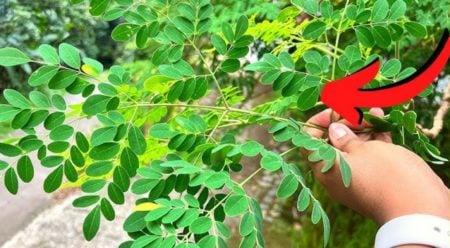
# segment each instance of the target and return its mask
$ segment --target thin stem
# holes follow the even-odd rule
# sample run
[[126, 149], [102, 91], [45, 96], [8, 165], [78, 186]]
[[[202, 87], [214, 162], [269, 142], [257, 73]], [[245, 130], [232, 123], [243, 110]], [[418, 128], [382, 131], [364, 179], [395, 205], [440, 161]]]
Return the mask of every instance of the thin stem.
[[195, 44], [189, 38], [188, 40], [194, 49], [198, 54], [200, 58], [204, 64], [209, 73], [210, 73], [217, 88], [227, 110], [228, 109], [231, 108], [230, 107], [222, 91], [222, 89], [215, 75], [215, 74], [207, 64], [206, 60], [201, 52]]
[[[208, 110], [223, 111], [227, 111], [227, 113], [232, 112], [250, 115], [251, 116], [263, 117], [267, 117], [279, 121], [288, 121], [288, 119], [281, 117], [252, 111], [234, 108], [229, 107], [229, 108], [224, 107], [212, 106], [201, 105], [179, 104], [164, 104], [141, 103], [139, 104], [126, 106], [119, 109], [133, 108], [136, 107], [158, 107], [162, 106], [167, 107], [179, 107], [192, 108]], [[323, 131], [327, 130], [325, 128], [320, 126], [309, 123], [302, 122], [296, 121], [296, 123], [302, 126], [307, 127], [315, 128]]]
[[[340, 39], [342, 25], [346, 11], [347, 8], [349, 3], [349, 0], [346, 0], [345, 6], [340, 19], [337, 31], [337, 34], [335, 43], [334, 47], [337, 48], [339, 47], [339, 43]], [[335, 49], [334, 52], [332, 70], [332, 80], [336, 79], [335, 78], [335, 73], [337, 58], [337, 49]]]

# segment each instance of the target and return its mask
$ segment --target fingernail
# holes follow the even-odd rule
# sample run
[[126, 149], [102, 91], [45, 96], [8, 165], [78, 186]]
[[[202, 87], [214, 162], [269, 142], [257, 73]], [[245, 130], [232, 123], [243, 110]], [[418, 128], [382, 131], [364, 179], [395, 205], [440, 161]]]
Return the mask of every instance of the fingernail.
[[339, 139], [347, 135], [347, 131], [343, 125], [338, 123], [334, 123], [330, 125], [330, 129], [331, 133], [329, 133], [337, 139]]

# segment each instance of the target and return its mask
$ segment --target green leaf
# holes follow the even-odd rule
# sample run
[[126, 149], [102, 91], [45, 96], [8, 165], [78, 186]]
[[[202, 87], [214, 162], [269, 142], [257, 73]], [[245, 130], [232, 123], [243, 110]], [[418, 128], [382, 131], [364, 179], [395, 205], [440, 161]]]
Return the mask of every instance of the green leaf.
[[396, 0], [392, 5], [390, 9], [389, 19], [390, 19], [394, 20], [404, 16], [406, 11], [407, 7], [406, 3], [402, 0]]
[[263, 146], [257, 142], [255, 141], [249, 141], [247, 142], [241, 146], [241, 153], [246, 156], [249, 157], [253, 157], [259, 154], [263, 150]]
[[31, 59], [22, 52], [19, 50], [15, 48], [8, 47], [6, 48], [1, 48], [0, 51], [0, 65], [3, 66], [14, 66], [23, 64], [27, 63], [31, 61]]
[[7, 102], [13, 106], [22, 109], [26, 109], [31, 108], [31, 103], [19, 92], [15, 90], [9, 89], [7, 89], [3, 91], [3, 95]]
[[226, 201], [224, 206], [224, 210], [227, 216], [234, 217], [242, 214], [248, 210], [248, 200], [246, 196], [244, 195], [231, 195]]
[[14, 157], [18, 156], [22, 153], [21, 149], [20, 149], [15, 146], [9, 144], [1, 143], [0, 144], [0, 154], [2, 154], [8, 157]]
[[57, 50], [53, 47], [47, 44], [42, 44], [38, 49], [41, 56], [47, 64], [58, 65], [60, 64], [60, 59], [58, 55]]
[[310, 109], [314, 107], [317, 102], [319, 98], [320, 93], [319, 91], [319, 87], [311, 87], [300, 93], [297, 104], [298, 108], [302, 111], [305, 111]]
[[173, 26], [169, 25], [164, 28], [164, 32], [168, 39], [172, 42], [176, 44], [183, 44], [185, 39], [184, 35], [176, 28]]
[[303, 188], [301, 191], [297, 200], [297, 207], [298, 211], [302, 212], [306, 210], [307, 209], [309, 205], [311, 200], [310, 195], [311, 193], [309, 189], [307, 188]]
[[120, 145], [116, 143], [113, 143], [109, 142], [111, 143], [106, 143], [99, 146], [93, 147], [89, 154], [90, 157], [95, 160], [107, 160], [112, 158], [118, 154], [120, 147]]
[[238, 71], [240, 68], [240, 61], [237, 59], [227, 59], [227, 60], [223, 62], [221, 66], [221, 70], [228, 73], [232, 73]]
[[278, 57], [283, 66], [284, 66], [289, 69], [293, 70], [295, 69], [295, 65], [293, 60], [291, 56], [286, 52], [281, 52]]
[[415, 37], [420, 38], [424, 37], [427, 35], [427, 31], [425, 27], [419, 23], [417, 22], [407, 22], [406, 24], [405, 22], [405, 27], [408, 32]]
[[0, 122], [7, 122], [14, 118], [21, 110], [9, 105], [1, 104], [0, 105]]
[[243, 36], [246, 32], [248, 28], [249, 24], [248, 25], [248, 20], [246, 16], [241, 16], [238, 20], [236, 25], [235, 36], [235, 40], [237, 40]]
[[263, 156], [261, 160], [261, 167], [267, 170], [272, 171], [276, 171], [280, 169], [283, 164], [284, 163], [282, 158], [279, 154], [272, 152], [266, 152], [268, 153], [263, 153]]
[[62, 125], [52, 130], [49, 135], [50, 139], [54, 140], [55, 141], [64, 141], [69, 139], [74, 133], [74, 128], [70, 126], [66, 125]]
[[417, 131], [416, 126], [417, 114], [413, 111], [409, 111], [404, 115], [403, 119], [403, 123], [405, 128], [409, 133], [413, 134]]
[[344, 186], [348, 188], [350, 186], [351, 182], [352, 175], [350, 166], [349, 165], [342, 154], [340, 154], [340, 169], [342, 180], [344, 184]]
[[24, 156], [20, 158], [17, 165], [17, 172], [20, 178], [23, 182], [28, 183], [33, 179], [34, 175], [34, 168], [31, 160], [28, 156]]
[[308, 40], [313, 40], [318, 38], [326, 31], [326, 27], [327, 28], [325, 23], [321, 21], [312, 21], [314, 22], [310, 22], [306, 27], [303, 32], [303, 37]]
[[52, 66], [43, 66], [39, 68], [39, 69], [32, 73], [28, 80], [28, 84], [33, 87], [36, 87], [45, 84], [49, 83], [50, 80], [56, 75], [58, 71], [58, 67]]
[[188, 19], [184, 17], [178, 16], [173, 19], [173, 21], [177, 28], [183, 33], [188, 35], [193, 33], [195, 29], [194, 24]]
[[61, 186], [63, 178], [63, 165], [60, 165], [60, 166], [48, 175], [44, 182], [44, 191], [47, 193], [51, 193], [55, 191]]
[[145, 217], [145, 221], [148, 222], [155, 221], [161, 218], [167, 214], [172, 209], [169, 207], [161, 207], [150, 211]]
[[386, 27], [380, 26], [376, 26], [371, 29], [372, 30], [372, 34], [377, 45], [383, 48], [388, 48], [391, 43], [391, 38], [389, 32]]
[[63, 110], [62, 111], [66, 110], [67, 106], [65, 101], [63, 97], [60, 95], [57, 94], [53, 95], [51, 100], [53, 105], [59, 110]]
[[125, 202], [125, 198], [123, 193], [117, 184], [113, 183], [110, 183], [108, 187], [108, 195], [111, 201], [115, 203], [120, 205], [124, 203]]
[[183, 228], [191, 225], [199, 216], [199, 210], [197, 209], [188, 209], [182, 217], [177, 221], [176, 225]]
[[96, 235], [99, 229], [100, 225], [100, 206], [97, 206], [88, 214], [83, 223], [83, 232], [84, 236], [87, 241], [91, 241]]
[[130, 184], [130, 179], [128, 174], [125, 168], [121, 166], [117, 166], [114, 171], [113, 176], [113, 180], [122, 190], [124, 192], [128, 191]]
[[79, 69], [81, 66], [81, 62], [79, 50], [73, 46], [66, 43], [62, 43], [59, 47], [59, 54], [63, 62], [69, 66], [75, 69]]
[[99, 201], [100, 201], [100, 196], [96, 195], [89, 195], [87, 196], [83, 196], [78, 198], [73, 201], [72, 205], [76, 208], [84, 208], [89, 207], [95, 204]]
[[149, 131], [150, 136], [151, 136], [158, 139], [167, 139], [172, 137], [177, 133], [171, 130], [170, 126], [166, 123], [159, 123], [152, 126]]
[[73, 71], [67, 70], [61, 70], [50, 80], [49, 84], [49, 88], [52, 89], [62, 89], [66, 88], [72, 84], [77, 78], [77, 73]]
[[44, 123], [44, 127], [48, 130], [52, 130], [60, 126], [64, 123], [65, 119], [65, 114], [61, 112], [54, 112], [48, 116]]
[[85, 101], [82, 108], [83, 112], [87, 114], [88, 115], [95, 115], [104, 111], [105, 111], [106, 108], [108, 104], [111, 99], [111, 97], [102, 95], [92, 95]]
[[150, 243], [152, 243], [159, 238], [157, 237], [159, 236], [149, 235], [143, 235], [145, 236], [141, 236], [135, 240], [134, 241], [130, 248], [139, 248], [150, 247]]
[[117, 133], [117, 129], [118, 128], [110, 126], [112, 127], [106, 127], [98, 129], [94, 131], [91, 137], [91, 144], [94, 146], [98, 146], [105, 143], [113, 141]]
[[311, 216], [311, 220], [313, 224], [317, 224], [320, 220], [322, 216], [322, 209], [320, 203], [318, 201], [314, 200], [312, 212]]
[[115, 211], [111, 203], [105, 198], [104, 197], [101, 201], [101, 211], [103, 215], [107, 220], [111, 221], [115, 219]]
[[383, 65], [381, 69], [381, 74], [385, 77], [390, 78], [395, 76], [400, 73], [401, 67], [401, 62], [397, 59], [392, 59], [383, 64]]
[[234, 39], [235, 41], [234, 33], [230, 24], [226, 23], [225, 22], [222, 26], [222, 31], [225, 37], [228, 42], [229, 43], [233, 43]]
[[372, 20], [373, 22], [377, 22], [381, 21], [385, 19], [389, 11], [389, 3], [386, 1], [388, 0], [379, 0], [375, 1], [372, 12]]
[[72, 146], [70, 150], [70, 153], [71, 159], [75, 166], [79, 167], [83, 167], [85, 164], [85, 160], [83, 155], [77, 146]]
[[227, 50], [227, 47], [225, 41], [219, 36], [215, 34], [214, 33], [211, 37], [211, 42], [212, 44], [219, 54], [223, 55], [226, 54]]
[[144, 218], [147, 213], [148, 212], [135, 212], [128, 216], [123, 225], [123, 229], [127, 232], [131, 233], [133, 232], [137, 232], [145, 228], [146, 224]]
[[372, 33], [369, 28], [363, 27], [361, 26], [356, 29], [356, 35], [359, 41], [363, 46], [371, 48], [375, 43], [374, 40]]
[[18, 191], [18, 180], [17, 175], [13, 168], [11, 166], [5, 173], [4, 178], [4, 182], [7, 189], [11, 194], [16, 195]]
[[295, 175], [290, 174], [285, 177], [284, 177], [279, 186], [276, 193], [278, 197], [283, 199], [286, 198], [287, 198], [294, 194], [297, 189], [299, 185], [299, 183]]
[[147, 148], [147, 146], [145, 138], [143, 134], [139, 128], [135, 126], [132, 126], [129, 131], [128, 136], [128, 140], [131, 150], [132, 150], [138, 155], [143, 155], [145, 152]]
[[7, 162], [0, 160], [0, 171], [5, 169], [9, 167], [7, 166], [9, 166]]
[[212, 225], [212, 221], [207, 217], [201, 217], [197, 219], [190, 225], [189, 229], [190, 231], [191, 232], [195, 234], [200, 234], [208, 232], [211, 229]]
[[216, 245], [218, 242], [218, 237], [212, 235], [208, 235], [204, 237], [197, 243], [197, 244], [199, 248], [206, 248], [215, 247], [215, 243]]
[[109, 4], [110, 0], [91, 0], [90, 5], [89, 11], [92, 16], [99, 16], [103, 14], [106, 10]]
[[87, 167], [86, 171], [86, 175], [93, 177], [98, 177], [103, 176], [107, 174], [112, 170], [113, 166], [112, 162], [108, 161], [100, 161], [102, 162], [97, 162], [93, 163]]
[[173, 209], [166, 215], [162, 218], [162, 223], [167, 224], [172, 223], [176, 221], [180, 218], [181, 218], [183, 214], [184, 214], [186, 210], [183, 208], [177, 208]]
[[[50, 106], [50, 105], [48, 97], [44, 94], [38, 91], [33, 91], [29, 93], [29, 98], [30, 100], [36, 107], [41, 108], [49, 108]], [[0, 110], [1, 112], [1, 108]]]
[[103, 188], [106, 184], [106, 180], [102, 179], [94, 179], [84, 182], [81, 186], [81, 190], [86, 193], [93, 193], [97, 192]]
[[68, 181], [73, 182], [77, 182], [78, 178], [78, 173], [74, 166], [73, 165], [70, 161], [66, 160], [64, 164], [64, 173]]
[[20, 129], [24, 127], [27, 124], [31, 117], [31, 111], [27, 109], [22, 111], [14, 117], [12, 121], [11, 126], [14, 129]]
[[138, 25], [127, 23], [124, 23], [117, 25], [113, 30], [111, 35], [114, 41], [127, 41], [131, 39], [131, 37], [137, 33], [140, 27]]
[[239, 231], [240, 235], [244, 237], [249, 235], [254, 231], [255, 221], [255, 217], [252, 213], [248, 212], [242, 218], [240, 222], [239, 229]]

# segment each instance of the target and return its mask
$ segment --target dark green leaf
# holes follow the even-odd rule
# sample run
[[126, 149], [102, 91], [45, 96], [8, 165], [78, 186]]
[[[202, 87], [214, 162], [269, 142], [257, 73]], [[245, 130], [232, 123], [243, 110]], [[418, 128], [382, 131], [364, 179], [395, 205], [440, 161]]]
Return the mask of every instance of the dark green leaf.
[[115, 211], [111, 203], [105, 198], [104, 197], [101, 201], [101, 211], [103, 215], [107, 220], [111, 221], [115, 219]]
[[86, 240], [89, 241], [93, 239], [96, 235], [99, 229], [100, 225], [100, 206], [97, 206], [88, 214], [83, 223], [83, 233]]
[[44, 191], [47, 193], [51, 193], [55, 191], [61, 186], [63, 177], [63, 165], [60, 165], [60, 166], [48, 175], [44, 182]]
[[420, 38], [424, 37], [427, 35], [427, 31], [425, 27], [419, 23], [417, 22], [406, 22], [405, 25], [406, 30], [415, 37]]
[[18, 180], [17, 175], [13, 168], [11, 166], [10, 168], [6, 170], [4, 177], [4, 182], [7, 189], [11, 194], [16, 195], [18, 191]]
[[9, 144], [1, 143], [0, 144], [0, 154], [2, 154], [8, 157], [14, 157], [18, 156], [22, 153], [21, 149], [20, 149], [15, 146]]
[[100, 200], [100, 196], [96, 195], [91, 195], [87, 196], [83, 196], [78, 198], [73, 201], [72, 205], [77, 208], [84, 208], [89, 207], [95, 204]]
[[232, 73], [238, 71], [240, 68], [240, 61], [237, 59], [229, 59], [225, 61], [224, 61], [221, 66], [222, 71], [229, 73]]
[[34, 168], [31, 160], [28, 156], [24, 156], [20, 158], [17, 165], [17, 172], [20, 178], [23, 182], [28, 183], [33, 179], [34, 175]]
[[310, 109], [314, 107], [317, 102], [319, 98], [320, 93], [319, 91], [319, 87], [311, 87], [300, 93], [297, 104], [298, 108], [302, 111], [305, 111]]

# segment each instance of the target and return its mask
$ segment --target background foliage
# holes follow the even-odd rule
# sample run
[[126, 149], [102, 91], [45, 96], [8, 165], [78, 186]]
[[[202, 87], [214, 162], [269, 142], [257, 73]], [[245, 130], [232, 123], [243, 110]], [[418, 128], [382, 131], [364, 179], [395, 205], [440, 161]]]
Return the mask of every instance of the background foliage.
[[[393, 83], [410, 75], [425, 62], [416, 58], [427, 58], [436, 45], [444, 28], [448, 27], [448, 18], [441, 18], [449, 4], [443, 1], [339, 1], [294, 0], [290, 2], [193, 0], [189, 1], [73, 0], [70, 6], [64, 3], [49, 16], [71, 16], [62, 29], [56, 28], [49, 37], [42, 33], [25, 29], [16, 43], [9, 42], [2, 45], [19, 47], [23, 52], [11, 47], [0, 49], [0, 64], [9, 70], [16, 65], [34, 70], [26, 81], [28, 86], [39, 89], [28, 93], [9, 89], [2, 92], [7, 103], [0, 106], [0, 122], [10, 124], [13, 129], [22, 130], [25, 135], [0, 142], [0, 153], [14, 162], [0, 161], [0, 169], [6, 188], [13, 194], [19, 193], [20, 183], [29, 183], [34, 177], [34, 166], [48, 167], [49, 174], [42, 188], [47, 192], [53, 192], [62, 186], [79, 186], [86, 195], [73, 201], [74, 207], [92, 209], [83, 226], [84, 235], [87, 240], [93, 239], [104, 220], [115, 220], [114, 205], [123, 204], [128, 190], [141, 197], [123, 227], [131, 238], [122, 247], [226, 247], [231, 234], [226, 222], [238, 218], [241, 247], [264, 247], [268, 234], [263, 231], [263, 213], [259, 199], [253, 195], [248, 185], [258, 179], [263, 171], [282, 176], [275, 193], [289, 211], [294, 207], [300, 212], [303, 234], [293, 240], [310, 248], [325, 245], [344, 247], [355, 230], [374, 231], [375, 226], [363, 218], [333, 204], [316, 185], [308, 168], [295, 151], [302, 147], [313, 152], [307, 159], [313, 162], [325, 160], [325, 172], [338, 160], [345, 185], [351, 184], [351, 173], [343, 157], [324, 140], [312, 138], [303, 129], [307, 117], [324, 108], [319, 99], [321, 87], [328, 82], [357, 70], [378, 57], [383, 64], [380, 74], [368, 87], [376, 87]], [[439, 102], [439, 88], [430, 88], [418, 100], [387, 110], [391, 114], [384, 120], [366, 116], [375, 126], [375, 130], [392, 131], [396, 143], [414, 151], [430, 162], [441, 166], [436, 168], [448, 184], [448, 171], [441, 168], [449, 154], [438, 155], [448, 145], [448, 134], [431, 141], [416, 127], [416, 121], [427, 125], [434, 113], [431, 107]], [[98, 22], [84, 14], [83, 10], [113, 25], [112, 40], [123, 44], [124, 54], [113, 67], [107, 61], [90, 59], [96, 55], [93, 31]], [[241, 135], [245, 130], [261, 125], [272, 137], [274, 146]], [[89, 133], [80, 132], [79, 127], [87, 119], [94, 120], [98, 125]], [[33, 20], [53, 20], [39, 17], [43, 12], [26, 10], [17, 13], [38, 15]], [[75, 104], [66, 102], [70, 95], [82, 96], [83, 101]], [[255, 101], [259, 88], [267, 89], [263, 101]], [[83, 43], [77, 43], [67, 32], [75, 32]], [[243, 163], [248, 158], [257, 159], [257, 166]], [[313, 224], [322, 223], [323, 233], [309, 223], [309, 219]], [[33, 155], [40, 159], [40, 165], [32, 164]], [[347, 231], [334, 232], [330, 239], [330, 229]], [[29, 6], [15, 6], [18, 11]], [[370, 247], [371, 236], [365, 240]]]

